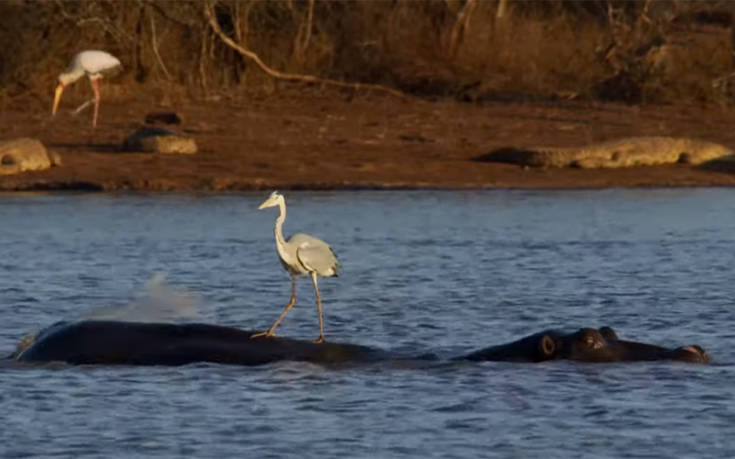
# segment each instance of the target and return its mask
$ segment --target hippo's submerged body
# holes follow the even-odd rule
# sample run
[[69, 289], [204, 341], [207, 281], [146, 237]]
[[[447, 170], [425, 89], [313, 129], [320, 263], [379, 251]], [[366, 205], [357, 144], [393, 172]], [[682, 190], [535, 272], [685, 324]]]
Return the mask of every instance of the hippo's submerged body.
[[[143, 323], [111, 321], [81, 321], [77, 322], [59, 322], [41, 331], [29, 342], [24, 342], [11, 357], [20, 362], [44, 362], [57, 361], [74, 364], [181, 365], [198, 362], [208, 362], [224, 364], [257, 365], [283, 360], [302, 361], [322, 364], [365, 363], [389, 360], [431, 360], [436, 358], [432, 353], [416, 357], [399, 355], [383, 350], [353, 344], [321, 343], [283, 338], [250, 338], [254, 332], [219, 325], [197, 324]], [[668, 348], [637, 342], [620, 340], [610, 327], [597, 329], [584, 328], [572, 333], [564, 333], [552, 330], [534, 334], [510, 343], [488, 347], [452, 360], [535, 362], [564, 359], [586, 362], [604, 362], [670, 360], [704, 364], [710, 360], [708, 354], [699, 346]]]

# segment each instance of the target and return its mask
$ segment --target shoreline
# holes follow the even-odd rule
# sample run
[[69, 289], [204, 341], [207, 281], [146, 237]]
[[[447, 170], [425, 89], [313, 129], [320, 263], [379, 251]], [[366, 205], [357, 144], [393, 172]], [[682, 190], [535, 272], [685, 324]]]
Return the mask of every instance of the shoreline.
[[[271, 190], [319, 190], [524, 189], [549, 190], [631, 188], [735, 187], [735, 173], [681, 164], [610, 169], [526, 168], [513, 164], [477, 162], [473, 159], [497, 148], [518, 146], [576, 147], [604, 140], [637, 136], [665, 136], [688, 137], [735, 146], [735, 132], [730, 128], [735, 109], [696, 105], [628, 105], [581, 101], [461, 103], [453, 101], [401, 100], [386, 96], [346, 97], [337, 90], [279, 94], [255, 101], [247, 98], [197, 102], [183, 101], [168, 105], [129, 101], [103, 102], [98, 128], [92, 131], [88, 112], [74, 118], [64, 111], [52, 119], [40, 100], [25, 110], [18, 105], [0, 112], [1, 141], [22, 137], [39, 138], [50, 151], [62, 156], [62, 165], [47, 170], [0, 177], [0, 192], [52, 191], [93, 192], [137, 191], [148, 192], [237, 192]], [[171, 127], [195, 138], [200, 152], [193, 155], [163, 155], [122, 152], [122, 140], [142, 125], [147, 112], [174, 111], [184, 119], [183, 124]]]

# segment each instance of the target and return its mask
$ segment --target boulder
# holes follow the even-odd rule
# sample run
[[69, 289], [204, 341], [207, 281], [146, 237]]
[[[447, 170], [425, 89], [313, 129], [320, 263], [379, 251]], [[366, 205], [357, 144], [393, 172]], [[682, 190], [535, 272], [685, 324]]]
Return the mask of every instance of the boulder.
[[135, 151], [165, 154], [195, 154], [197, 151], [197, 146], [195, 140], [191, 137], [184, 135], [172, 130], [160, 127], [145, 127], [137, 130], [133, 134], [126, 138], [123, 144], [123, 148], [128, 151]]
[[0, 143], [0, 175], [6, 175], [15, 174], [27, 171], [41, 170], [60, 165], [61, 160], [58, 154], [49, 154], [44, 146], [39, 140], [30, 138], [20, 138]]

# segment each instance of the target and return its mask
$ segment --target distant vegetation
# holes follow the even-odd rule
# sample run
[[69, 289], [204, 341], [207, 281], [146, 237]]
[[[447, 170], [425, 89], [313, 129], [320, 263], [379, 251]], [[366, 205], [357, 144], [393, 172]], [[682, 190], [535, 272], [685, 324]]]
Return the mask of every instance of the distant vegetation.
[[273, 93], [277, 82], [250, 59], [224, 43], [207, 18], [208, 7], [225, 37], [258, 56], [267, 67], [281, 72], [310, 75], [341, 81], [378, 84], [423, 97], [445, 97], [468, 101], [573, 98], [616, 100], [628, 102], [695, 102], [731, 104], [735, 101], [735, 78], [733, 62], [733, 20], [735, 1], [640, 0], [528, 1], [498, 0], [384, 0], [347, 1], [297, 0], [269, 1], [165, 1], [153, 0], [45, 1], [3, 0], [0, 4], [0, 98], [29, 94], [48, 97], [57, 75], [75, 52], [85, 49], [105, 49], [124, 61], [123, 87], [167, 91], [197, 96], [208, 93], [238, 91]]

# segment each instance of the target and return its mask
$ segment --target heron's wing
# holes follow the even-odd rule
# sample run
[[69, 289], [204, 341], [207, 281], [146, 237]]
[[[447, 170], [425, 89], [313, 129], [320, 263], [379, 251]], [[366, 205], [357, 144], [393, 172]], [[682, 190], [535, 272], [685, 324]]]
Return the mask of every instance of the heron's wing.
[[316, 238], [306, 235], [299, 234], [294, 236], [290, 241], [297, 244], [296, 254], [299, 262], [309, 271], [314, 271], [321, 276], [330, 276], [337, 275], [339, 264], [334, 253], [328, 244]]

